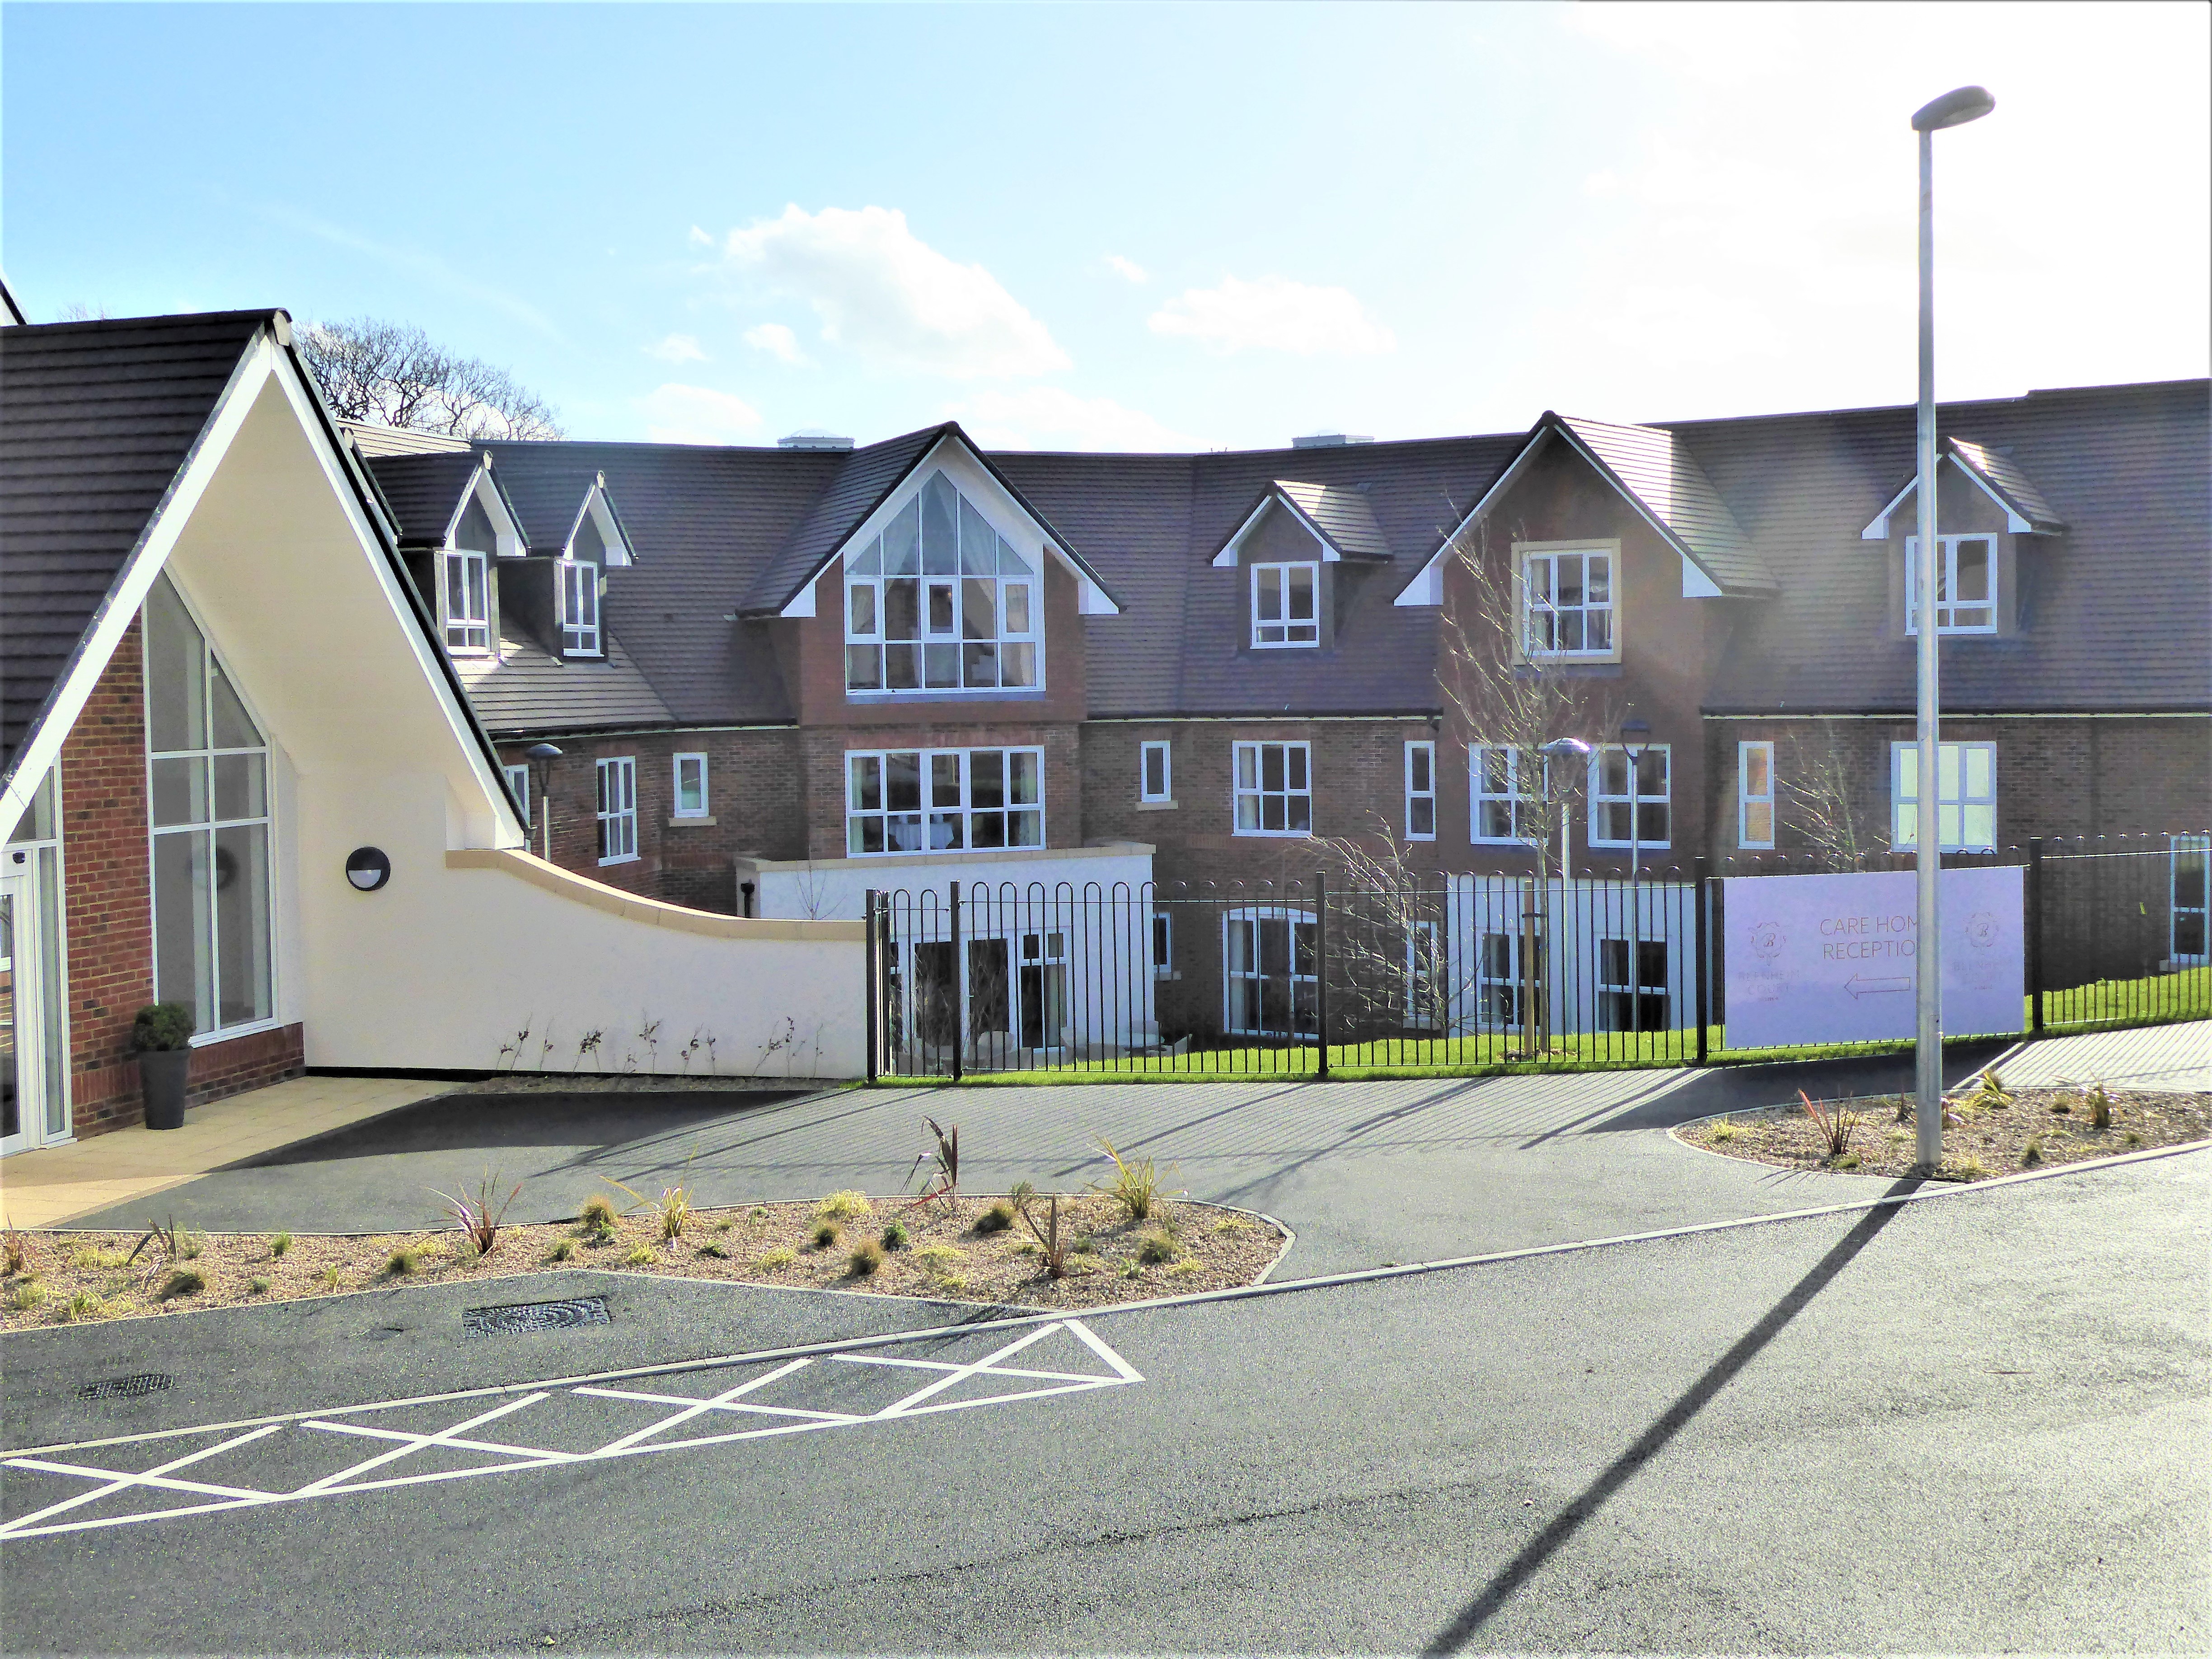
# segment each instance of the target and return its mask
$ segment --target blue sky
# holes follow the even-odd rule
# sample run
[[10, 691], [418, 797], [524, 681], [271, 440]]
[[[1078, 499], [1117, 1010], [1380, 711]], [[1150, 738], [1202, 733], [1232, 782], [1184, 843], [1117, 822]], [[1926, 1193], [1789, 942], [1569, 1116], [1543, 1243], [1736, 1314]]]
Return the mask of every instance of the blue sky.
[[1938, 139], [1940, 392], [1948, 398], [2207, 373], [2212, 284], [2212, 9], [2203, 6], [954, 6], [6, 5], [0, 18], [0, 258], [34, 321], [76, 304], [112, 314], [283, 305], [301, 320], [368, 315], [420, 324], [444, 343], [507, 366], [554, 402], [572, 436], [759, 443], [808, 426], [872, 440], [953, 415], [988, 443], [1033, 448], [1270, 446], [1316, 428], [1401, 437], [1525, 428], [1543, 408], [1626, 421], [1909, 401], [1913, 391], [1913, 107], [1963, 81], [1989, 85], [1997, 112]]

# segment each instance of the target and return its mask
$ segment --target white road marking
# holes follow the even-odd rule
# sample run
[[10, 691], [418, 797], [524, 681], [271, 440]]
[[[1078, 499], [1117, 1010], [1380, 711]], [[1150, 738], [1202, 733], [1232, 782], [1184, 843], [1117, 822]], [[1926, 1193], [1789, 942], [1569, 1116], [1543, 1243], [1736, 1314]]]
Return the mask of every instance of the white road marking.
[[[96, 1479], [106, 1479], [111, 1483], [66, 1499], [0, 1526], [0, 1536], [13, 1535], [51, 1515], [60, 1513], [93, 1502], [135, 1485], [155, 1485], [172, 1472], [275, 1433], [276, 1425], [270, 1425], [185, 1455], [148, 1471], [133, 1474], [121, 1472], [73, 1469], [69, 1472]], [[38, 1462], [27, 1459], [7, 1459], [10, 1466], [37, 1468]]]

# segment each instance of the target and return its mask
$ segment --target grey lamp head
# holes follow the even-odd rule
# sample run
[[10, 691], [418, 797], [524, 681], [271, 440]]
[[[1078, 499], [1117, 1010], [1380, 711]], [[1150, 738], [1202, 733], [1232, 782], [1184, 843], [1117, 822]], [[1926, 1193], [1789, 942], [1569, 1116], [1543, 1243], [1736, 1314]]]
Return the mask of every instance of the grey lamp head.
[[1994, 108], [1994, 97], [1981, 87], [1970, 85], [1954, 89], [1925, 105], [1911, 117], [1911, 126], [1916, 131], [1929, 132], [1965, 124], [1988, 115]]
[[1549, 757], [1585, 757], [1592, 752], [1592, 746], [1583, 740], [1571, 737], [1562, 737], [1543, 745], [1540, 752]]
[[545, 760], [561, 757], [563, 751], [553, 744], [542, 742], [530, 747], [526, 752], [526, 757], [534, 760]]

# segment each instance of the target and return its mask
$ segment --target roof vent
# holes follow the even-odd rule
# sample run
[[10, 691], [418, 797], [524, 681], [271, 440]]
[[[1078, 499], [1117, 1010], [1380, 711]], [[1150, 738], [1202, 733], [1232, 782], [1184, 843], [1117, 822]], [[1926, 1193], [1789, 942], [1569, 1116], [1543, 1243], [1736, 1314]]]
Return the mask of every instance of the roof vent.
[[854, 446], [852, 437], [836, 434], [821, 428], [803, 428], [778, 440], [778, 447], [784, 449], [804, 450], [851, 451]]
[[1321, 432], [1295, 436], [1292, 441], [1293, 449], [1321, 448], [1371, 443], [1374, 440], [1370, 434], [1354, 434], [1338, 432]]

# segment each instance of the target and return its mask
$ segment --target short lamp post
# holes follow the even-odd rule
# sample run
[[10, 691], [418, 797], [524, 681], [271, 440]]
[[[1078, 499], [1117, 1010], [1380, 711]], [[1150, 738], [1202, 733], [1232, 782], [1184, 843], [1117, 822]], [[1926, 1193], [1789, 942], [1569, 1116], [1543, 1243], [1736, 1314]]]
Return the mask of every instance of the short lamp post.
[[1917, 558], [1911, 607], [1917, 611], [1916, 991], [1916, 1158], [1924, 1173], [1932, 1174], [1942, 1164], [1942, 1089], [1939, 889], [1941, 813], [1939, 717], [1939, 575], [1942, 562], [1938, 544], [1936, 422], [1934, 391], [1934, 325], [1932, 141], [1934, 131], [1978, 119], [1994, 109], [1994, 100], [1984, 88], [1968, 85], [1948, 93], [1922, 107], [1911, 119], [1919, 141], [1917, 461]]
[[1624, 981], [1626, 985], [1631, 1033], [1641, 1033], [1643, 1012], [1641, 973], [1640, 860], [1640, 760], [1650, 746], [1651, 729], [1648, 722], [1632, 715], [1622, 721], [1618, 733], [1626, 763], [1628, 807], [1631, 832], [1631, 921], [1628, 963]]
[[562, 750], [549, 742], [542, 742], [529, 747], [525, 757], [531, 763], [536, 797], [532, 804], [532, 815], [543, 826], [541, 836], [542, 855], [550, 863], [550, 814], [548, 793], [550, 788], [550, 763], [562, 756]]

